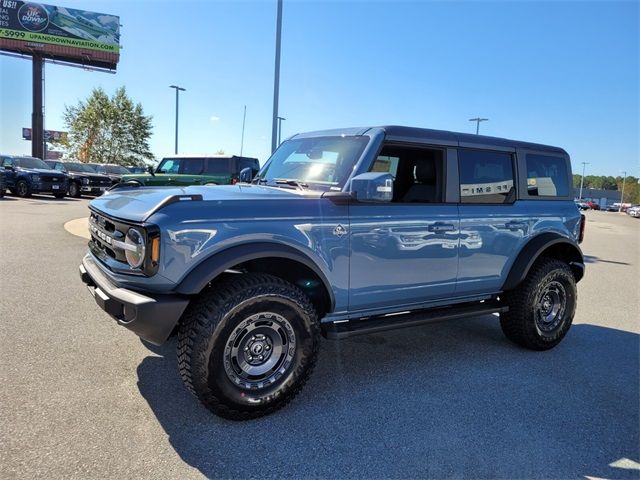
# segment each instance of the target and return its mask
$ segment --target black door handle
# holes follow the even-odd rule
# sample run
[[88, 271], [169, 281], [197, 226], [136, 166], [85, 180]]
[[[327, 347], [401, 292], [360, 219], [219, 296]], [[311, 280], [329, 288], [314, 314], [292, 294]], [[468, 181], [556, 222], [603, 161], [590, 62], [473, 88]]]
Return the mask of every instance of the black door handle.
[[427, 229], [431, 232], [435, 232], [438, 233], [451, 231], [455, 230], [455, 228], [453, 224], [435, 223], [436, 224], [429, 225]]

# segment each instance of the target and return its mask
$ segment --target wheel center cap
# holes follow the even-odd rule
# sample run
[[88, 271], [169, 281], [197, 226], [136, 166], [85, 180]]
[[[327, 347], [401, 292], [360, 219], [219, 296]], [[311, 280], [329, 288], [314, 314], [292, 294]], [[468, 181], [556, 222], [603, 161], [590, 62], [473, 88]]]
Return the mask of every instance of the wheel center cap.
[[260, 341], [259, 343], [255, 343], [252, 345], [250, 350], [253, 355], [257, 355], [263, 352], [264, 348], [264, 346]]

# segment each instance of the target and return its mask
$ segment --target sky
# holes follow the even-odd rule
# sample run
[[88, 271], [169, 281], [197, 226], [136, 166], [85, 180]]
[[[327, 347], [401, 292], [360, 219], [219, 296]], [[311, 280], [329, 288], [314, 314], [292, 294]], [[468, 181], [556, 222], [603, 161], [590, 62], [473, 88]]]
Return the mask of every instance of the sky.
[[[340, 127], [395, 124], [475, 133], [475, 125], [467, 119], [478, 116], [489, 118], [479, 129], [484, 134], [564, 147], [571, 154], [574, 173], [582, 172], [581, 162], [587, 162], [586, 175], [640, 175], [639, 130], [639, 2], [591, 1], [466, 1], [391, 1], [315, 2], [284, 0], [280, 101], [283, 139], [298, 132]], [[180, 96], [180, 153], [240, 153], [243, 106], [247, 107], [244, 154], [265, 161], [270, 154], [274, 64], [276, 1], [210, 1], [62, 0], [59, 5], [121, 16], [121, 59], [115, 75], [49, 64], [45, 68], [45, 129], [64, 130], [62, 112], [101, 85], [110, 95], [120, 86], [153, 117], [152, 151], [157, 158], [174, 153], [175, 92], [168, 85], [177, 84], [187, 89]], [[30, 143], [21, 139], [21, 128], [31, 125], [31, 61], [0, 55], [0, 152], [30, 154]]]

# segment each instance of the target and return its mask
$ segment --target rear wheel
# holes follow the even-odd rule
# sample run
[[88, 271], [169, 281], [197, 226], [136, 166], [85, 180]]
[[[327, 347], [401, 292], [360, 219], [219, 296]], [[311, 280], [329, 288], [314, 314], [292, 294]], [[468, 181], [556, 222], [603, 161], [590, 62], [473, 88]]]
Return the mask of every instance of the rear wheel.
[[570, 328], [575, 312], [577, 301], [577, 290], [574, 276], [567, 263], [554, 259], [543, 258], [536, 261], [525, 279], [515, 290], [505, 293], [505, 299], [510, 311], [500, 314], [500, 321], [503, 332], [512, 342], [533, 350], [546, 350], [554, 347], [562, 340]]
[[316, 362], [319, 343], [319, 325], [316, 313], [307, 296], [296, 287], [277, 277], [264, 274], [242, 274], [208, 288], [190, 306], [182, 320], [178, 333], [178, 361], [181, 375], [186, 386], [206, 407], [221, 417], [237, 420], [249, 419], [271, 413], [288, 403], [301, 389], [308, 378]]
[[31, 190], [28, 184], [25, 180], [19, 180], [16, 184], [15, 191], [16, 195], [23, 198], [30, 197], [31, 195]]

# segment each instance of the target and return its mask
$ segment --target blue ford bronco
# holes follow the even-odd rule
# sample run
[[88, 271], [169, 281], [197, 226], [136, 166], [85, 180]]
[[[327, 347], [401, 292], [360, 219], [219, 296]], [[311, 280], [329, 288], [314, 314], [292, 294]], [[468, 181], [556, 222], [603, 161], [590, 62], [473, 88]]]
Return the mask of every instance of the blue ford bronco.
[[507, 339], [532, 350], [547, 350], [558, 344], [568, 332], [576, 309], [577, 283], [584, 275], [584, 260], [579, 246], [586, 222], [573, 203], [570, 158], [562, 148], [489, 137], [408, 127], [390, 126], [333, 130], [295, 135], [282, 144], [254, 178], [245, 170], [238, 185], [148, 188], [135, 186], [116, 189], [90, 202], [90, 247], [80, 266], [80, 275], [101, 308], [122, 325], [148, 341], [159, 345], [176, 332], [179, 369], [186, 387], [212, 412], [230, 419], [248, 419], [273, 412], [291, 400], [303, 387], [317, 360], [320, 334], [335, 339], [437, 321], [497, 313]]

